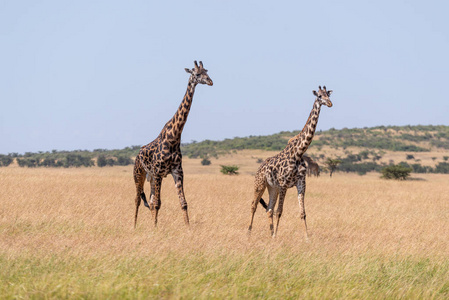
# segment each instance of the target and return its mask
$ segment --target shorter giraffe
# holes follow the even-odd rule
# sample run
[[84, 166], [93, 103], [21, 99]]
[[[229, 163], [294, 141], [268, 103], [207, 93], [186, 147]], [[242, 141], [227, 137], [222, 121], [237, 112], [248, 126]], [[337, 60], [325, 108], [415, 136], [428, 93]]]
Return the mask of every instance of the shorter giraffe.
[[[287, 189], [296, 186], [298, 194], [298, 199], [301, 212], [301, 217], [304, 221], [306, 233], [308, 235], [307, 231], [306, 216], [304, 205], [304, 198], [306, 185], [305, 176], [307, 167], [303, 156], [312, 141], [316, 128], [320, 111], [323, 104], [329, 107], [333, 105], [330, 99], [331, 91], [327, 91], [325, 85], [322, 90], [320, 85], [318, 92], [312, 91], [316, 98], [312, 110], [304, 127], [298, 135], [290, 139], [286, 147], [278, 154], [265, 160], [261, 165], [256, 173], [254, 187], [254, 195], [251, 207], [251, 220], [248, 229], [248, 233], [250, 234], [256, 209], [259, 202], [266, 209], [269, 221], [271, 235], [275, 238], [278, 228], [280, 218], [282, 214], [284, 201]], [[273, 224], [273, 211], [279, 197], [276, 215], [277, 220], [275, 232]], [[267, 187], [269, 195], [269, 201], [268, 206], [261, 197]]]

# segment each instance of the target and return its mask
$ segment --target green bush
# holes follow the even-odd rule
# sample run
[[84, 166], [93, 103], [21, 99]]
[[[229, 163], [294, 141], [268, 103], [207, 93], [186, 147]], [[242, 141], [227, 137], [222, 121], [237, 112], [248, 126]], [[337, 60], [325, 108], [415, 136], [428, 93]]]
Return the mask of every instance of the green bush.
[[203, 158], [201, 162], [201, 164], [204, 166], [212, 164], [211, 163], [211, 161], [209, 159], [205, 158]]
[[220, 172], [226, 175], [236, 175], [238, 174], [237, 170], [238, 172], [239, 167], [234, 165], [229, 166], [223, 165], [221, 165], [221, 169]]
[[100, 154], [97, 159], [97, 166], [99, 167], [103, 167], [107, 165], [107, 161], [105, 155], [101, 154]]
[[119, 165], [124, 166], [133, 164], [133, 163], [132, 159], [128, 156], [124, 155], [118, 155], [117, 158], [116, 164]]
[[29, 167], [29, 168], [33, 167], [37, 167], [38, 165], [38, 160], [35, 160], [37, 159], [30, 157], [32, 158], [26, 157], [28, 158], [17, 158], [17, 161], [20, 167]]
[[90, 157], [79, 154], [71, 154], [71, 153], [66, 155], [65, 160], [63, 164], [63, 166], [67, 168], [70, 167], [79, 167], [84, 166], [89, 167], [94, 165], [93, 161]]
[[2, 166], [6, 167], [10, 165], [13, 161], [13, 158], [11, 156], [7, 155], [0, 155], [0, 167]]
[[440, 173], [449, 174], [449, 163], [445, 162], [442, 162], [438, 163], [438, 165], [436, 165], [435, 169], [435, 173]]
[[381, 170], [382, 176], [382, 178], [387, 179], [405, 180], [409, 176], [413, 169], [409, 167], [406, 167], [402, 165], [398, 164], [399, 165], [391, 165], [386, 167]]
[[406, 157], [407, 161], [408, 160], [414, 159], [414, 155], [411, 154], [407, 154]]

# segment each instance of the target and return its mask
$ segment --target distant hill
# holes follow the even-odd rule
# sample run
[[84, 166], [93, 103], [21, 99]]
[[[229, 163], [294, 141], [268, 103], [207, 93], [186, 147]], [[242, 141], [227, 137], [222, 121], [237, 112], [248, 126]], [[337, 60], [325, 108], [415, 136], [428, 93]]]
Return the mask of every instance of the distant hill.
[[[449, 149], [449, 126], [418, 125], [416, 126], [382, 126], [369, 128], [337, 129], [316, 132], [314, 139], [311, 145], [310, 149], [326, 146], [347, 148], [345, 147], [357, 147], [369, 149], [396, 151], [421, 152], [429, 151], [433, 148]], [[288, 139], [300, 133], [300, 131], [286, 131], [271, 135], [263, 136], [236, 137], [232, 139], [226, 139], [222, 141], [213, 141], [207, 140], [200, 142], [187, 144], [183, 145], [182, 150], [183, 154], [191, 158], [195, 158], [209, 156], [217, 156], [233, 150], [255, 149], [279, 151], [286, 146]]]
[[[316, 132], [314, 139], [307, 153], [323, 167], [325, 159], [329, 157], [338, 158], [342, 162], [339, 167], [340, 171], [364, 173], [371, 171], [378, 171], [388, 164], [399, 163], [411, 168], [414, 172], [423, 173], [433, 172], [442, 173], [449, 173], [449, 154], [444, 154], [444, 150], [449, 150], [449, 126], [419, 125], [415, 126], [381, 126], [368, 128], [334, 129]], [[132, 158], [138, 154], [140, 146], [131, 146], [123, 149], [109, 150], [105, 149], [65, 151], [57, 151], [19, 154], [15, 153], [0, 156], [0, 166], [7, 166], [15, 161], [22, 167], [60, 167], [99, 166], [128, 165], [133, 163]], [[254, 150], [279, 151], [283, 149], [290, 138], [300, 133], [299, 131], [286, 131], [271, 135], [261, 136], [237, 137], [220, 141], [213, 141], [209, 140], [181, 145], [181, 150], [184, 156], [191, 158], [201, 158], [216, 157], [240, 150]], [[399, 162], [396, 154], [385, 159], [385, 153], [399, 153]], [[440, 160], [432, 153], [442, 153]], [[418, 158], [418, 153], [422, 153], [422, 158]], [[405, 152], [410, 154], [400, 154]]]

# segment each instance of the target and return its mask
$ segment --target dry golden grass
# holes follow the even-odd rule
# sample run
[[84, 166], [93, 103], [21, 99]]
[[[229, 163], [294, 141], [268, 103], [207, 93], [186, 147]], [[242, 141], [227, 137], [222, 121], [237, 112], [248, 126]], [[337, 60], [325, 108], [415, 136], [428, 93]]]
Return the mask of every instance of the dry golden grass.
[[[449, 188], [447, 175], [419, 175], [419, 180], [401, 181], [384, 181], [376, 173], [362, 176], [337, 173], [334, 177], [308, 178], [305, 199], [310, 238], [305, 238], [294, 188], [288, 191], [277, 239], [270, 238], [266, 215], [260, 205], [256, 214], [251, 240], [246, 235], [250, 214], [254, 173], [258, 166], [253, 157], [267, 157], [270, 153], [253, 151], [230, 155], [213, 161], [211, 166], [201, 166], [200, 160], [184, 160], [186, 198], [188, 202], [191, 225], [189, 229], [185, 228], [172, 177], [164, 179], [158, 229], [153, 228], [150, 211], [141, 204], [137, 229], [133, 229], [134, 201], [135, 193], [131, 167], [82, 168], [76, 169], [30, 169], [14, 167], [0, 168], [0, 269], [6, 270], [0, 277], [0, 294], [6, 297], [43, 298], [80, 297], [145, 298], [149, 296], [168, 298], [279, 297], [336, 298], [364, 298], [429, 297], [444, 298], [449, 296]], [[226, 176], [219, 173], [219, 164], [236, 164], [241, 166], [239, 176]]]

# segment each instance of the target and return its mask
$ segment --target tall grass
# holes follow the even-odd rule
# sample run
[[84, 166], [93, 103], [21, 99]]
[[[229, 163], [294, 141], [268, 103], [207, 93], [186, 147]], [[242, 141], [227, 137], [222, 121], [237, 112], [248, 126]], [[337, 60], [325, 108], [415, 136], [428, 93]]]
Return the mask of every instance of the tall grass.
[[165, 178], [162, 189], [162, 205], [157, 229], [153, 228], [150, 213], [144, 206], [140, 207], [137, 229], [133, 230], [134, 190], [131, 167], [118, 167], [79, 169], [24, 169], [16, 167], [0, 168], [0, 298], [286, 298], [372, 298], [449, 298], [449, 209], [447, 175], [419, 175], [424, 179], [398, 182], [381, 180], [378, 173], [364, 176], [335, 174], [332, 179], [324, 176], [307, 179], [306, 208], [310, 237], [306, 240], [294, 189], [288, 192], [277, 238], [270, 238], [266, 214], [260, 206], [257, 210], [251, 239], [246, 234], [252, 197], [253, 177], [246, 171], [258, 166], [253, 160], [242, 167], [242, 175], [233, 177], [220, 174], [218, 162], [204, 168], [197, 160], [185, 160], [185, 191], [189, 207], [191, 226], [186, 229], [172, 178]]

